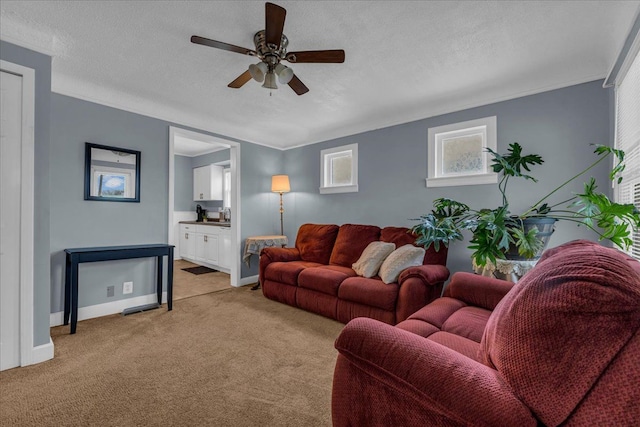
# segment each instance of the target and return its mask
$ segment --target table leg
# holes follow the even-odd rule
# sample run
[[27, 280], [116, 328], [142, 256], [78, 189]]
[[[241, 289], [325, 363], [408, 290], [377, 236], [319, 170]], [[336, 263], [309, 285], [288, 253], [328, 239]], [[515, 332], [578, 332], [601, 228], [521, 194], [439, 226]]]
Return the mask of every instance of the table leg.
[[71, 270], [71, 255], [67, 254], [66, 253], [65, 272], [64, 289], [65, 293], [64, 306], [64, 313], [63, 324], [68, 326], [69, 322], [69, 318], [71, 311]]
[[157, 296], [157, 300], [159, 307], [162, 303], [162, 285], [163, 279], [162, 281], [163, 275], [163, 255], [159, 255], [157, 258], [157, 275], [156, 273], [157, 281], [157, 291], [156, 289]]
[[170, 246], [168, 255], [167, 274], [167, 301], [168, 311], [172, 311], [173, 282], [173, 277], [174, 255], [174, 248]]
[[72, 259], [71, 266], [71, 327], [70, 333], [75, 335], [77, 326], [78, 316], [78, 264], [77, 260]]

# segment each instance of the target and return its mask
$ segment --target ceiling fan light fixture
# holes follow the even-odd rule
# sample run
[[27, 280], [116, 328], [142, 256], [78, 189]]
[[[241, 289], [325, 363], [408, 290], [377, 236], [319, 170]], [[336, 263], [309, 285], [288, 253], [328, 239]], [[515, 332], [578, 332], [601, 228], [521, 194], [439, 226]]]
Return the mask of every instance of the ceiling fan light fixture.
[[265, 83], [261, 86], [264, 88], [271, 89], [278, 89], [277, 85], [276, 84], [276, 75], [272, 72], [270, 72], [265, 75], [264, 82]]
[[268, 66], [264, 62], [260, 62], [257, 64], [251, 64], [248, 69], [250, 74], [253, 79], [259, 82], [263, 82], [268, 71]]
[[288, 84], [292, 79], [294, 75], [294, 73], [292, 69], [284, 65], [279, 63], [275, 68], [275, 73], [276, 73], [278, 77], [278, 81], [282, 84]]

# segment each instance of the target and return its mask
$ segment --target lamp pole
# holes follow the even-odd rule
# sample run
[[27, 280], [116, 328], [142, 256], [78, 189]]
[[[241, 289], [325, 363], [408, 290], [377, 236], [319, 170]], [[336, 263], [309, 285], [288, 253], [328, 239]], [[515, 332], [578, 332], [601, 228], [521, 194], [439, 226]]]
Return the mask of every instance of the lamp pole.
[[283, 230], [283, 215], [284, 211], [283, 204], [283, 191], [279, 192], [280, 200], [280, 210], [279, 208], [280, 215], [281, 235], [284, 235]]

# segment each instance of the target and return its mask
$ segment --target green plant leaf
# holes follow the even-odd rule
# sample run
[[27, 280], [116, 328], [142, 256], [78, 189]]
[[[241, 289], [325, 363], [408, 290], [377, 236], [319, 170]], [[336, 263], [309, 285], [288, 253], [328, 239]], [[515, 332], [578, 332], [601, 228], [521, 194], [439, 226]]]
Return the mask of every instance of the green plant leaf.
[[508, 153], [505, 155], [501, 155], [489, 148], [485, 148], [492, 156], [492, 168], [494, 172], [498, 173], [502, 172], [506, 176], [522, 177], [537, 182], [537, 180], [532, 176], [522, 173], [522, 169], [530, 172], [530, 166], [544, 163], [543, 159], [538, 154], [529, 154], [525, 156], [522, 156], [522, 148], [520, 144], [516, 142], [509, 144]]
[[516, 246], [517, 246], [519, 255], [529, 259], [534, 258], [543, 247], [544, 243], [541, 239], [537, 237], [539, 231], [537, 227], [533, 227], [526, 234], [523, 228], [515, 228], [511, 229], [511, 233], [513, 234]]

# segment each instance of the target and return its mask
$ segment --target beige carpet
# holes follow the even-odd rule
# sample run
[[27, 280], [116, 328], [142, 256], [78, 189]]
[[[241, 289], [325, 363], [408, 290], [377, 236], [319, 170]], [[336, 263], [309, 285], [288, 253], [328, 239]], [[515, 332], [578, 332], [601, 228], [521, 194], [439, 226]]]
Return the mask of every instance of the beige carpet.
[[196, 267], [198, 265], [184, 260], [176, 260], [174, 263], [173, 299], [174, 301], [194, 296], [231, 288], [229, 274], [221, 272], [215, 272], [197, 275], [182, 270], [183, 268]]
[[0, 426], [17, 426], [327, 426], [331, 425], [330, 406], [331, 386], [336, 354], [333, 343], [344, 325], [332, 320], [269, 300], [259, 292], [244, 286], [175, 301], [173, 312], [167, 312], [166, 307], [129, 316], [113, 315], [79, 322], [76, 335], [68, 335], [68, 327], [54, 327], [51, 331], [55, 346], [55, 359], [37, 365], [0, 372]]

